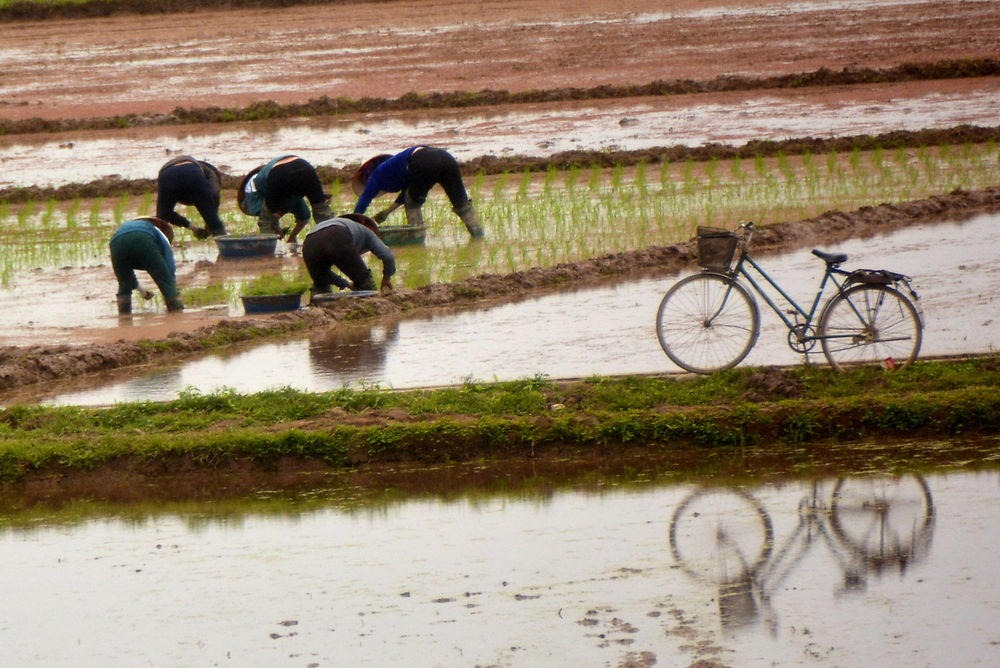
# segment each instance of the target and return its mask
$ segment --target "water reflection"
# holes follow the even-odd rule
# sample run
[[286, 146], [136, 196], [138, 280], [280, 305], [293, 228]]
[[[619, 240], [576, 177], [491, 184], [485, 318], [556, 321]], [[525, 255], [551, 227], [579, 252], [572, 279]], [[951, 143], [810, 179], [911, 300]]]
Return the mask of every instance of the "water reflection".
[[15, 510], [0, 496], [0, 651], [7, 665], [241, 665], [519, 666], [614, 665], [763, 665], [898, 665], [902, 655], [909, 665], [993, 665], [1000, 621], [995, 599], [1000, 577], [995, 566], [995, 547], [1000, 541], [1000, 475], [995, 471], [892, 478], [790, 479], [743, 489], [673, 484], [669, 466], [645, 469], [632, 463], [604, 473], [600, 462], [561, 476], [553, 463], [550, 476], [527, 466], [482, 481], [478, 466], [436, 469], [422, 485], [419, 470], [382, 479], [372, 473], [288, 494], [266, 492], [240, 499], [200, 494], [204, 501], [162, 501], [153, 504], [80, 502], [46, 513], [38, 505]]
[[386, 363], [388, 353], [397, 342], [400, 334], [400, 323], [397, 321], [374, 327], [338, 328], [326, 336], [310, 340], [308, 348], [308, 357], [313, 369], [331, 381], [349, 385], [363, 374], [379, 377]]
[[778, 619], [770, 597], [780, 591], [794, 569], [799, 568], [811, 550], [826, 549], [840, 581], [832, 596], [836, 597], [866, 590], [869, 578], [895, 570], [901, 574], [928, 555], [936, 517], [930, 489], [922, 475], [906, 475], [899, 477], [864, 477], [814, 482], [797, 503], [797, 524], [785, 535], [776, 535], [771, 516], [759, 498], [744, 490], [732, 488], [704, 488], [695, 490], [677, 508], [670, 523], [669, 538], [672, 555], [681, 568], [696, 580], [715, 583], [721, 624], [728, 629], [740, 628], [762, 620], [772, 634], [777, 634]]

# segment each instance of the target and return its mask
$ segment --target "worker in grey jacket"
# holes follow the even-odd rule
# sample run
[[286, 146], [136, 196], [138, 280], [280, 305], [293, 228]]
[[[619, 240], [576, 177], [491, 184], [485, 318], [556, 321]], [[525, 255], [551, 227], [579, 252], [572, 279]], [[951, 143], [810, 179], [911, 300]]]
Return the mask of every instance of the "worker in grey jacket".
[[[302, 256], [309, 274], [312, 279], [314, 293], [330, 292], [332, 284], [342, 289], [350, 286], [354, 290], [376, 290], [375, 280], [361, 255], [369, 251], [382, 261], [381, 291], [386, 293], [392, 290], [391, 278], [397, 270], [394, 255], [381, 239], [378, 226], [371, 218], [360, 214], [348, 213], [319, 223], [306, 235], [302, 248]], [[332, 271], [333, 266], [346, 273], [347, 279]]]

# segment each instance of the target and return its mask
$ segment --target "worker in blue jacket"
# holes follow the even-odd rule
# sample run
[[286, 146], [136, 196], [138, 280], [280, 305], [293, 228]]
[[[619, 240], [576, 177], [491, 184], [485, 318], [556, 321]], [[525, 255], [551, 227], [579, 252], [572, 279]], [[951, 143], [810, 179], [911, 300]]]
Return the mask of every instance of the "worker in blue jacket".
[[463, 222], [472, 237], [479, 238], [484, 234], [475, 208], [466, 191], [458, 163], [451, 154], [440, 148], [422, 145], [410, 147], [395, 155], [381, 154], [366, 161], [353, 175], [352, 188], [359, 197], [353, 212], [361, 214], [365, 213], [374, 198], [383, 193], [401, 193], [391, 205], [371, 217], [380, 224], [385, 221], [390, 213], [403, 205], [409, 225], [423, 225], [422, 207], [431, 188], [436, 184], [440, 184], [447, 195], [454, 211]]
[[[112, 265], [118, 282], [117, 301], [118, 311], [121, 315], [131, 313], [131, 292], [140, 289], [135, 270], [145, 270], [156, 284], [165, 300], [168, 311], [178, 311], [183, 309], [176, 283], [176, 266], [171, 247], [173, 232], [170, 224], [161, 219], [149, 216], [126, 221], [114, 233], [109, 242]], [[143, 296], [148, 299], [153, 297], [151, 292], [142, 290]]]

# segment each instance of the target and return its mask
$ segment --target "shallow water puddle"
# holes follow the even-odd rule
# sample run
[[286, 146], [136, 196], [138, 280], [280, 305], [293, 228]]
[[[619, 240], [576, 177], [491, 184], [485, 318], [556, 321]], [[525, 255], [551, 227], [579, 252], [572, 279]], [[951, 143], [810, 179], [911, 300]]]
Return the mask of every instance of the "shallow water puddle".
[[805, 136], [835, 137], [971, 124], [992, 125], [1000, 99], [1000, 81], [986, 80], [978, 92], [959, 91], [954, 82], [908, 83], [908, 92], [893, 96], [891, 84], [874, 90], [847, 86], [836, 105], [809, 89], [784, 92], [718, 94], [707, 104], [704, 96], [686, 95], [603, 101], [595, 100], [505, 108], [426, 112], [397, 112], [260, 122], [75, 132], [0, 137], [3, 170], [0, 187], [56, 186], [90, 181], [115, 174], [128, 179], [155, 178], [158, 168], [174, 154], [189, 153], [216, 163], [225, 173], [242, 174], [273, 155], [295, 153], [318, 165], [341, 167], [357, 163], [376, 153], [394, 150], [419, 142], [444, 146], [461, 160], [490, 155], [544, 156], [567, 150], [636, 150], [675, 145], [698, 146], [717, 141], [737, 145], [753, 140], [777, 140]]
[[[164, 505], [155, 510], [112, 505], [94, 513], [78, 506], [27, 521], [4, 511], [0, 536], [0, 642], [7, 665], [314, 666], [350, 665], [497, 666], [619, 665], [641, 656], [651, 665], [687, 665], [699, 659], [716, 659], [727, 665], [897, 665], [902, 656], [908, 665], [992, 665], [1000, 635], [995, 547], [1000, 541], [999, 473], [985, 472], [886, 479], [796, 480], [740, 490], [650, 484], [620, 488], [610, 479], [590, 491], [468, 493], [446, 499], [406, 499], [362, 504], [317, 490], [297, 496]], [[753, 569], [725, 568], [726, 559], [751, 563]], [[730, 510], [721, 524], [715, 511], [728, 502]]]
[[[470, 380], [509, 380], [544, 375], [553, 378], [573, 378], [599, 374], [660, 373], [677, 371], [660, 349], [653, 326], [658, 303], [676, 277], [661, 277], [555, 294], [488, 309], [443, 314], [362, 327], [347, 327], [325, 336], [262, 345], [246, 350], [210, 355], [193, 362], [122, 381], [105, 380], [102, 386], [74, 392], [51, 387], [42, 402], [75, 405], [107, 404], [124, 401], [173, 399], [185, 387], [207, 392], [230, 387], [242, 393], [287, 386], [305, 390], [335, 390], [347, 385], [376, 384], [382, 387], [407, 388], [455, 384]], [[847, 241], [829, 249], [849, 253], [849, 267], [887, 268], [914, 276], [926, 323], [921, 356], [987, 352], [1000, 349], [997, 298], [1000, 293], [1000, 267], [996, 262], [1000, 239], [998, 216], [981, 216], [967, 222], [919, 226], [884, 235]], [[805, 248], [785, 254], [761, 257], [762, 263], [799, 302], [811, 301], [823, 264]], [[759, 341], [744, 364], [798, 364], [803, 357], [787, 348], [784, 325], [761, 303], [763, 328]], [[810, 359], [825, 365], [821, 352]]]

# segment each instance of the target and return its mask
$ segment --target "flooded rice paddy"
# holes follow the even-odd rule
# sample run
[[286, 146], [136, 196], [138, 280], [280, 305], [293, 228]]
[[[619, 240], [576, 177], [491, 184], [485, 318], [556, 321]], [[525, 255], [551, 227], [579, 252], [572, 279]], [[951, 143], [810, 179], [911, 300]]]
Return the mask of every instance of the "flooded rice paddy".
[[6, 665], [195, 666], [627, 666], [678, 665], [722, 666], [995, 665], [1000, 638], [995, 549], [1000, 540], [1000, 473], [983, 471], [886, 478], [798, 479], [734, 487], [601, 477], [576, 486], [543, 492], [512, 478], [506, 492], [456, 492], [443, 483], [430, 493], [359, 501], [349, 486], [320, 487], [295, 493], [145, 506], [78, 501], [61, 507], [0, 510], [0, 644]]
[[904, 85], [845, 86], [834, 101], [824, 89], [713, 94], [711, 103], [695, 94], [618, 100], [597, 100], [425, 112], [392, 112], [240, 123], [70, 132], [0, 136], [0, 188], [61, 185], [86, 182], [116, 175], [126, 179], [155, 178], [159, 166], [173, 155], [187, 153], [216, 163], [224, 172], [239, 175], [278, 154], [295, 153], [316, 164], [339, 168], [358, 164], [372, 155], [411, 146], [415, 136], [423, 143], [443, 146], [461, 160], [490, 156], [543, 156], [564, 151], [589, 150], [637, 150], [676, 145], [692, 147], [714, 142], [739, 146], [753, 140], [781, 140], [797, 137], [827, 138], [967, 125], [992, 126], [1000, 99], [1000, 78], [983, 78], [971, 93], [962, 81], [911, 82]]
[[[572, 378], [593, 375], [678, 372], [659, 348], [654, 328], [655, 312], [663, 294], [678, 277], [659, 276], [552, 294], [487, 309], [445, 311], [426, 317], [381, 321], [374, 325], [344, 326], [330, 333], [207, 355], [196, 361], [152, 371], [104, 376], [47, 386], [44, 396], [29, 397], [49, 404], [98, 405], [137, 400], [168, 400], [191, 388], [205, 393], [230, 388], [243, 393], [288, 386], [303, 390], [330, 390], [365, 384], [397, 389], [533, 377]], [[1000, 239], [1000, 221], [996, 215], [984, 215], [965, 222], [915, 226], [889, 234], [854, 239], [825, 250], [849, 253], [848, 267], [886, 268], [913, 276], [925, 319], [922, 357], [987, 352], [1000, 350], [997, 297], [1000, 293], [1000, 270], [996, 262]], [[760, 258], [762, 263], [797, 301], [809, 303], [822, 273], [822, 264], [806, 248]], [[783, 324], [762, 304], [762, 334], [744, 365], [801, 364], [803, 357], [788, 348]], [[809, 359], [825, 365], [820, 352]]]

